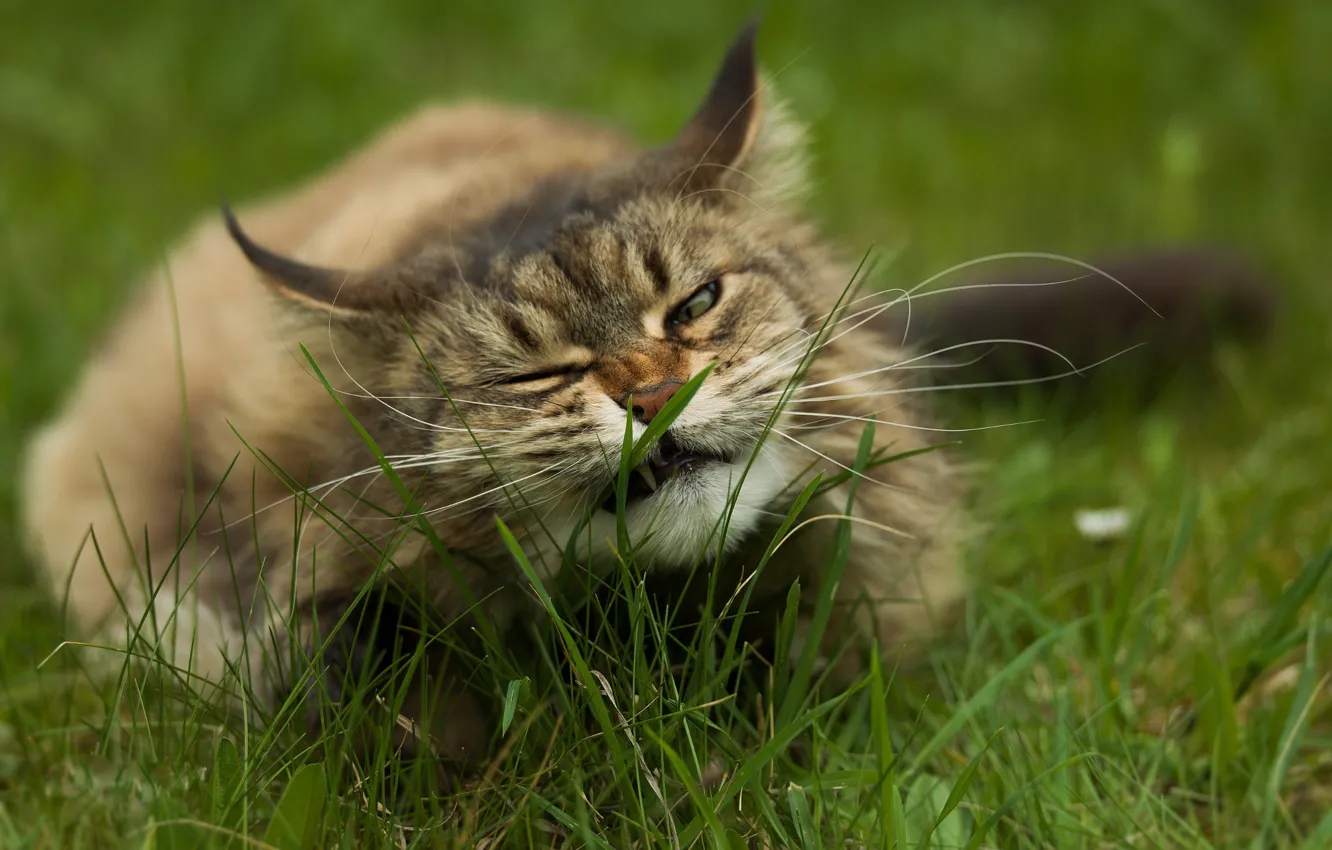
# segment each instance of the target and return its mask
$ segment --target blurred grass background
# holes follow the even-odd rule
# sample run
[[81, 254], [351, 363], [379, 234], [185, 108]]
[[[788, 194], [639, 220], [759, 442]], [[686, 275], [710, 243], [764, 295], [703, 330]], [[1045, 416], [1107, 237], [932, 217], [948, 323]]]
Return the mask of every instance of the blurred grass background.
[[[1242, 3], [1178, 0], [1073, 5], [1063, 0], [800, 3], [772, 0], [760, 36], [761, 59], [813, 130], [819, 186], [814, 210], [853, 252], [902, 243], [903, 253], [883, 274], [894, 285], [908, 284], [956, 262], [996, 251], [1037, 250], [1086, 255], [1135, 245], [1197, 239], [1239, 245], [1269, 269], [1291, 305], [1272, 347], [1257, 354], [1222, 353], [1216, 385], [1175, 388], [1147, 415], [1120, 408], [1108, 397], [1096, 418], [1075, 420], [1042, 406], [1039, 424], [966, 436], [969, 451], [985, 468], [978, 508], [997, 528], [972, 554], [984, 586], [979, 606], [1020, 603], [1057, 618], [1095, 607], [1084, 592], [1122, 562], [1123, 549], [1097, 550], [1077, 538], [1069, 518], [1074, 507], [1124, 504], [1144, 516], [1143, 557], [1164, 559], [1181, 504], [1196, 499], [1199, 530], [1155, 635], [1160, 648], [1131, 683], [1141, 718], [1187, 698], [1197, 647], [1244, 638], [1305, 560], [1332, 541], [1332, 382], [1326, 375], [1332, 312], [1326, 253], [1332, 226], [1332, 4], [1302, 0]], [[137, 277], [193, 219], [226, 195], [239, 198], [275, 189], [314, 172], [423, 100], [480, 95], [574, 109], [624, 123], [651, 141], [669, 136], [696, 104], [727, 41], [752, 8], [748, 3], [687, 0], [631, 6], [602, 2], [311, 2], [182, 4], [168, 1], [7, 0], [0, 11], [0, 505], [0, 663], [13, 713], [56, 638], [42, 594], [28, 581], [14, 523], [17, 453], [26, 432], [53, 409]], [[1316, 701], [1291, 806], [1328, 802], [1328, 701]], [[1029, 417], [1035, 408], [990, 409], [954, 400], [962, 425]], [[15, 785], [18, 761], [0, 755], [0, 793]], [[1272, 749], [1264, 736], [1250, 756], [1254, 776], [1266, 769]], [[1022, 648], [1002, 642], [957, 657], [986, 659]], [[1017, 694], [998, 717], [1025, 717], [1032, 695]], [[1331, 610], [1323, 587], [1316, 610]]]

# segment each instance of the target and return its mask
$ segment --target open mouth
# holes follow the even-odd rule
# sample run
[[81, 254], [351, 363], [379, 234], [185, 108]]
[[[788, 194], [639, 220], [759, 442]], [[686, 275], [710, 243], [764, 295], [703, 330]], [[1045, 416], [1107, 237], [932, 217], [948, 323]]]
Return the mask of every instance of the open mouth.
[[[653, 495], [673, 479], [689, 475], [710, 464], [730, 462], [730, 458], [719, 453], [684, 450], [673, 444], [666, 445], [667, 440], [663, 439], [659, 456], [649, 459], [630, 471], [627, 493], [627, 504], [632, 505]], [[616, 508], [616, 497], [613, 491], [601, 505], [604, 510], [614, 514]]]

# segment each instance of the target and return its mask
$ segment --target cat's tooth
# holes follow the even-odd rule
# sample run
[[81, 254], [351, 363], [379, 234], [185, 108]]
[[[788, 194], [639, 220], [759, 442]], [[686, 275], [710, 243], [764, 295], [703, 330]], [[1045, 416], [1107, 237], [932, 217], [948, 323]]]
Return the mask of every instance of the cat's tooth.
[[644, 463], [638, 469], [639, 474], [643, 477], [648, 486], [651, 491], [656, 492], [659, 486], [649, 463]]

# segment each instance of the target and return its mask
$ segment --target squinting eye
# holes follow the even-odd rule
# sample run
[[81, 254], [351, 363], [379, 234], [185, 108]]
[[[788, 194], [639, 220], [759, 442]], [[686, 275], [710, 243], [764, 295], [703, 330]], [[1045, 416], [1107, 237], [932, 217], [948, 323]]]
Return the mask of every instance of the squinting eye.
[[668, 318], [668, 323], [672, 325], [681, 325], [695, 320], [706, 313], [714, 307], [720, 294], [720, 284], [719, 280], [713, 280], [696, 290], [683, 302], [671, 312]]
[[507, 385], [533, 382], [556, 378], [573, 377], [586, 371], [586, 367], [579, 365], [566, 365], [539, 371], [510, 376], [498, 381], [498, 383]]

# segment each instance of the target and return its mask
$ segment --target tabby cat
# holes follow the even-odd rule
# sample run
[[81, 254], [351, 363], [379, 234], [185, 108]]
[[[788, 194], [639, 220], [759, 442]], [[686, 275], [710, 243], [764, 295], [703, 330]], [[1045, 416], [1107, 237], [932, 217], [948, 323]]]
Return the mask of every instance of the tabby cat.
[[[856, 267], [800, 211], [808, 187], [802, 130], [755, 68], [753, 24], [732, 43], [701, 106], [672, 141], [646, 150], [616, 130], [563, 115], [478, 102], [424, 108], [308, 184], [197, 224], [91, 360], [62, 412], [33, 439], [22, 484], [25, 525], [39, 566], [77, 634], [122, 639], [145, 623], [180, 635], [172, 662], [216, 683], [238, 674], [261, 698], [278, 699], [294, 677], [273, 647], [291, 634], [305, 649], [340, 620], [366, 582], [396, 579], [447, 621], [472, 613], [499, 630], [533, 610], [534, 596], [493, 522], [500, 516], [545, 582], [557, 578], [572, 538], [576, 564], [597, 569], [619, 546], [614, 489], [628, 425], [638, 440], [657, 415], [679, 415], [629, 477], [622, 516], [639, 567], [666, 580], [700, 562], [737, 582], [754, 565], [803, 486], [817, 473], [843, 482], [813, 499], [753, 588], [756, 610], [780, 610], [795, 579], [812, 599], [833, 541], [866, 420], [878, 420], [875, 450], [906, 455], [941, 441], [912, 391], [933, 354], [914, 343], [946, 348], [987, 336], [1036, 337], [1049, 348], [1084, 340], [1103, 315], [1110, 350], [1181, 335], [1207, 292], [1249, 324], [1266, 316], [1266, 298], [1216, 253], [1156, 253], [1101, 271], [1065, 266], [1087, 286], [1045, 287], [1020, 322], [1002, 308], [1020, 295], [1018, 288], [971, 289], [964, 299], [920, 299], [905, 322], [907, 298], [852, 287]], [[846, 606], [826, 638], [916, 647], [938, 631], [965, 592], [958, 547], [966, 532], [960, 478], [943, 451], [924, 451], [861, 473], [849, 557], [835, 597]], [[454, 755], [485, 747], [491, 713], [462, 691], [419, 720]], [[369, 651], [352, 642], [324, 658], [331, 672]], [[694, 393], [680, 412], [670, 403], [686, 385]], [[1010, 283], [1053, 280], [1047, 268]], [[1060, 310], [1089, 314], [1070, 327]]]

